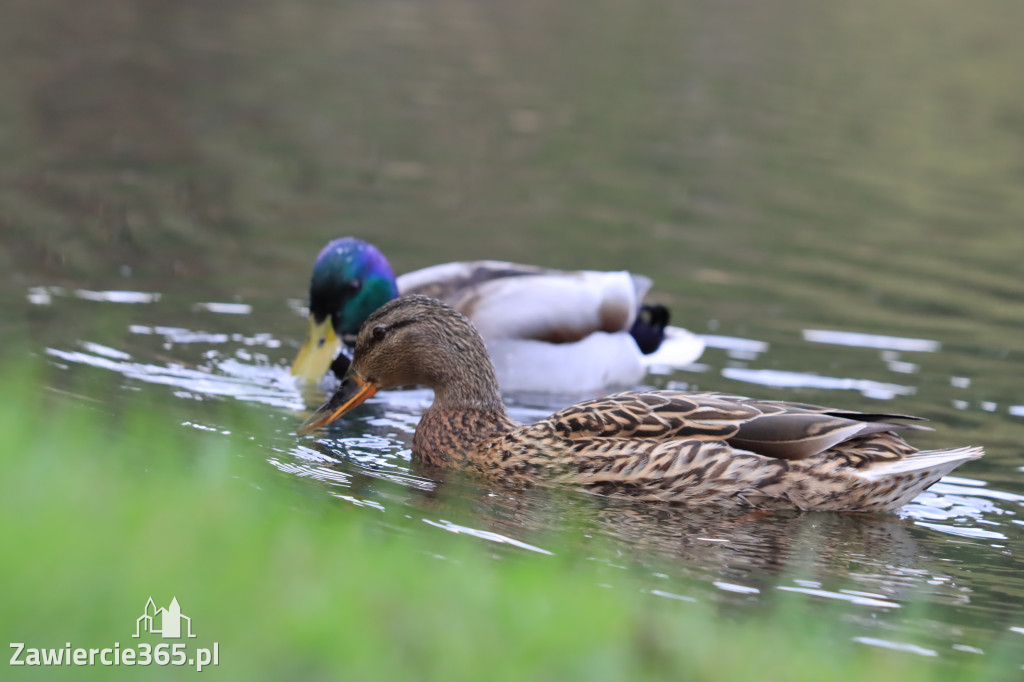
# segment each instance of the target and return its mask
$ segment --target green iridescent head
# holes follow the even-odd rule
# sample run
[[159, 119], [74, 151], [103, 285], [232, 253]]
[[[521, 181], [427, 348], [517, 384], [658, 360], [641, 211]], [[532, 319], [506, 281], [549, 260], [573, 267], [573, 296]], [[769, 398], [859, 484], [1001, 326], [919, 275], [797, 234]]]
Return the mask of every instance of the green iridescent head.
[[345, 237], [331, 242], [319, 253], [314, 265], [310, 287], [310, 313], [318, 323], [329, 317], [336, 334], [340, 337], [355, 335], [367, 317], [381, 306], [398, 296], [394, 274], [385, 256], [373, 245], [352, 237]]
[[308, 336], [292, 367], [292, 373], [310, 382], [317, 382], [330, 367], [337, 371], [337, 366], [332, 364], [338, 356], [342, 338], [355, 335], [368, 316], [380, 307], [398, 296], [397, 287], [392, 269], [383, 254], [371, 244], [349, 237], [333, 240], [319, 254], [314, 265], [310, 287], [310, 311]]

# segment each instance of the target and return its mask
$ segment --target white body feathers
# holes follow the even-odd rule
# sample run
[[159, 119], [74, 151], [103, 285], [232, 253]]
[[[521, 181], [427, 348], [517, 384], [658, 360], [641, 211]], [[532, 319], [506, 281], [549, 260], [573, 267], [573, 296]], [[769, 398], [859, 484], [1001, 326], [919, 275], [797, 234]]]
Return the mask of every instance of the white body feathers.
[[[569, 394], [588, 393], [613, 386], [634, 386], [643, 380], [649, 364], [628, 332], [652, 283], [649, 278], [625, 272], [561, 271], [498, 261], [477, 261], [441, 264], [402, 275], [396, 279], [400, 294], [422, 293], [445, 301], [470, 318], [486, 341], [502, 390]], [[658, 352], [659, 357], [671, 357], [675, 367], [691, 363], [703, 353], [703, 340], [681, 328], [669, 328], [665, 344], [674, 350], [669, 354]]]

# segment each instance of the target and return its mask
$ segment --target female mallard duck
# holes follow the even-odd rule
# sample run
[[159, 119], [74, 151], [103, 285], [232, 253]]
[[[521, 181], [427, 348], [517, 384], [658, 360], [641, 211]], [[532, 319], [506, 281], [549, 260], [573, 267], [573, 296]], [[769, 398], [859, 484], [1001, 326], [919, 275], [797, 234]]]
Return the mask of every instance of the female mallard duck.
[[519, 482], [542, 478], [579, 485], [598, 492], [647, 500], [815, 510], [890, 511], [899, 508], [962, 463], [984, 454], [976, 447], [921, 452], [907, 444], [896, 431], [921, 427], [892, 423], [891, 419], [917, 419], [903, 415], [867, 414], [794, 403], [755, 400], [739, 396], [675, 391], [628, 392], [579, 403], [530, 426], [517, 426], [506, 413], [482, 338], [464, 316], [446, 304], [425, 296], [407, 296], [392, 301], [370, 315], [358, 335], [351, 369], [337, 392], [302, 425], [299, 433], [307, 433], [338, 418], [380, 390], [414, 383], [432, 388], [436, 397], [415, 431], [412, 452], [430, 466], [458, 467]]
[[686, 330], [668, 326], [668, 311], [662, 306], [644, 306], [641, 302], [651, 284], [648, 278], [626, 272], [561, 271], [497, 261], [456, 262], [430, 267], [395, 278], [389, 263], [378, 248], [349, 236], [329, 243], [318, 256], [311, 277], [308, 337], [292, 366], [292, 373], [310, 382], [317, 382], [330, 367], [341, 377], [347, 367], [347, 357], [339, 354], [343, 339], [351, 339], [372, 312], [400, 294], [424, 294], [442, 299], [469, 317], [486, 340], [502, 390], [572, 393], [593, 391], [608, 386], [637, 385], [645, 376], [648, 363], [643, 355], [654, 352], [668, 338], [655, 361], [680, 366], [696, 361], [704, 349], [703, 341]]

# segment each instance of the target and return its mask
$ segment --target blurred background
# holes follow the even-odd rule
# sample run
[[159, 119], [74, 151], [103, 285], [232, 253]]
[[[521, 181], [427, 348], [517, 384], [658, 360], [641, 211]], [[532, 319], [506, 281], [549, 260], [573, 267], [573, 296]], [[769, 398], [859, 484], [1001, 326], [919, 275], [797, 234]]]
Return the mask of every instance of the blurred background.
[[490, 2], [451, 0], [390, 0], [382, 2], [176, 2], [108, 0], [90, 4], [43, 0], [3, 8], [1, 89], [3, 269], [11, 280], [80, 281], [121, 286], [126, 264], [135, 280], [167, 289], [301, 296], [311, 258], [327, 239], [354, 233], [377, 242], [401, 272], [445, 259], [495, 257], [568, 267], [625, 267], [654, 273], [666, 300], [693, 306], [710, 297], [757, 303], [762, 314], [804, 319], [837, 312], [831, 292], [861, 305], [843, 318], [883, 315], [888, 321], [923, 312], [968, 314], [1019, 298], [1024, 130], [1020, 3], [989, 0], [969, 8], [958, 3], [810, 2]]

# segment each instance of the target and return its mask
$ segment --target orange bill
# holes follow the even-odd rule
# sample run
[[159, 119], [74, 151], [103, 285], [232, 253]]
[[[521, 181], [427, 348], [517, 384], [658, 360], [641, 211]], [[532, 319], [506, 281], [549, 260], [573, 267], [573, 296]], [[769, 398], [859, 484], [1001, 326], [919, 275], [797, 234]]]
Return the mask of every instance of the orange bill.
[[314, 430], [330, 423], [357, 406], [376, 393], [377, 386], [363, 379], [354, 373], [350, 373], [330, 399], [315, 411], [298, 429], [298, 435], [305, 435]]

